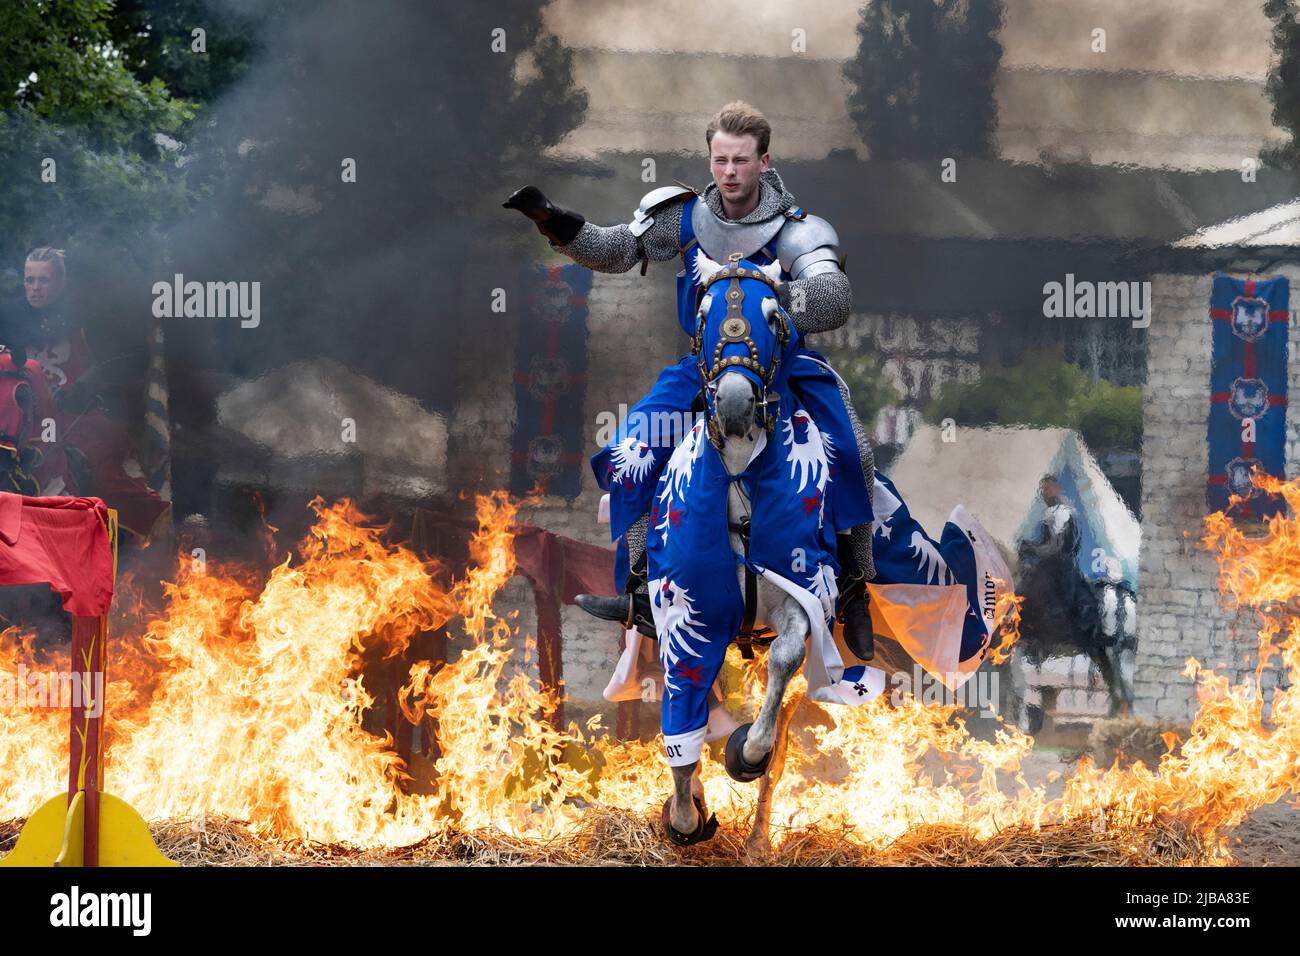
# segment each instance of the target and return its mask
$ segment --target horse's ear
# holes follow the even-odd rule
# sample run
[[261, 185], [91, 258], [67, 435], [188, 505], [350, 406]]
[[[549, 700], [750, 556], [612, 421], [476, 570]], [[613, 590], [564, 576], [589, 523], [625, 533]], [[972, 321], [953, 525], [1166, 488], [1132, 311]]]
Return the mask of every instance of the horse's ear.
[[779, 260], [759, 267], [773, 282], [780, 282], [782, 267]]
[[695, 256], [695, 271], [697, 283], [702, 286], [706, 285], [713, 276], [722, 269], [722, 265], [700, 252]]

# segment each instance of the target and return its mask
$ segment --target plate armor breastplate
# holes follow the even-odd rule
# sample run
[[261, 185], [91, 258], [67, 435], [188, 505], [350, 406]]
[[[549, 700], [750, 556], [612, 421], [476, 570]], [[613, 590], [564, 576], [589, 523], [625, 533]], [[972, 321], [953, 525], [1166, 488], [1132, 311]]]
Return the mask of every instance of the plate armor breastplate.
[[725, 263], [731, 255], [738, 254], [743, 258], [751, 258], [773, 240], [787, 221], [787, 217], [780, 213], [763, 222], [749, 223], [724, 222], [716, 216], [704, 201], [696, 201], [691, 212], [691, 219], [694, 235], [704, 253], [716, 262]]

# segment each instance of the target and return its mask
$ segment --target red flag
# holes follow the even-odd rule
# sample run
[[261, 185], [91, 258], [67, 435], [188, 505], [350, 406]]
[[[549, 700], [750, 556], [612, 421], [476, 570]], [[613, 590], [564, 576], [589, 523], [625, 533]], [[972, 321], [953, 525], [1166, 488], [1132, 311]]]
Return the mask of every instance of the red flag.
[[93, 617], [107, 613], [114, 593], [113, 557], [108, 525], [108, 507], [98, 498], [70, 497], [30, 497], [0, 492], [0, 586], [46, 583], [61, 596], [65, 609], [73, 615]]

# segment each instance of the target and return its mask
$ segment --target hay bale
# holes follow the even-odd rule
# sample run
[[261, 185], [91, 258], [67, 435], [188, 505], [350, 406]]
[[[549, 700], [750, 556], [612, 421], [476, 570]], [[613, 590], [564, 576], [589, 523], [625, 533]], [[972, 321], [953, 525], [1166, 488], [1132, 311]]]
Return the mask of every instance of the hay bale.
[[16, 844], [18, 836], [26, 819], [16, 819], [7, 821], [0, 821], [0, 854], [7, 853]]
[[[958, 827], [928, 825], [915, 828], [884, 849], [866, 847], [852, 840], [848, 832], [813, 826], [773, 833], [774, 853], [759, 861], [746, 856], [745, 843], [753, 821], [749, 816], [723, 823], [713, 840], [684, 850], [669, 844], [658, 830], [658, 812], [641, 813], [591, 806], [576, 829], [549, 842], [516, 838], [495, 830], [463, 831], [451, 827], [408, 847], [370, 849], [302, 842], [286, 844], [265, 840], [251, 832], [245, 822], [211, 816], [154, 821], [149, 827], [164, 855], [186, 866], [453, 866], [588, 865], [663, 866], [1002, 866], [1136, 866], [1205, 865], [1211, 862], [1207, 844], [1179, 820], [1162, 820], [1153, 824], [1131, 825], [1099, 810], [1090, 818], [1033, 828], [1008, 828], [983, 841]], [[15, 838], [22, 821], [0, 822], [0, 840]]]
[[1140, 761], [1152, 770], [1156, 769], [1161, 758], [1169, 749], [1162, 735], [1173, 732], [1179, 741], [1187, 740], [1190, 727], [1175, 721], [1139, 715], [1098, 720], [1094, 724], [1088, 738], [1086, 751], [1100, 768], [1108, 768], [1118, 759], [1122, 768]]
[[150, 822], [149, 827], [155, 842], [163, 855], [185, 866], [310, 865], [313, 861], [308, 850], [293, 852], [283, 846], [262, 839], [252, 833], [245, 822], [218, 816], [205, 815], [191, 818], [170, 818]]

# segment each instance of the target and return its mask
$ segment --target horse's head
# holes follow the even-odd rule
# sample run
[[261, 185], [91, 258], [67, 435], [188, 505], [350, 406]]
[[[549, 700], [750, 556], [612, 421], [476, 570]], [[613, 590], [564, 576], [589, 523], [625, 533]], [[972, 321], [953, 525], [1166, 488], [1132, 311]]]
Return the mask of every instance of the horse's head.
[[692, 342], [708, 407], [710, 440], [719, 449], [727, 436], [748, 437], [754, 425], [771, 431], [774, 421], [767, 406], [778, 398], [772, 387], [798, 339], [789, 315], [780, 305], [776, 290], [781, 270], [779, 262], [760, 267], [735, 255], [725, 266], [700, 253], [695, 260], [696, 275], [703, 294], [697, 315], [699, 324]]

